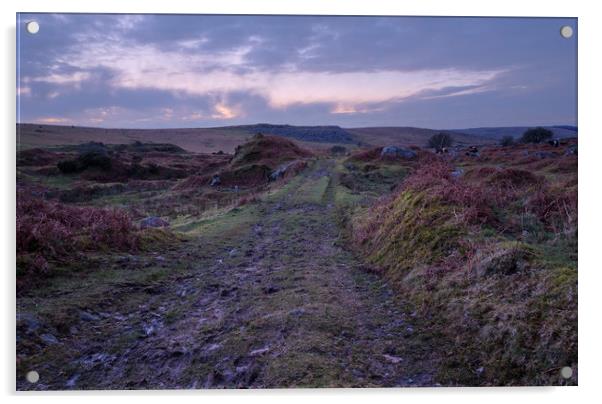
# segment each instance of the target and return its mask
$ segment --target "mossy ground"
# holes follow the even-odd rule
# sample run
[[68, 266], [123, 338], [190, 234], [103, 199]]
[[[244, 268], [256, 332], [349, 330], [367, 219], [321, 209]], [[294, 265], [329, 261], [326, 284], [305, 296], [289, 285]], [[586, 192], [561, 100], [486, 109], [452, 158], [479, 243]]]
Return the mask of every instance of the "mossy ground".
[[[57, 273], [43, 290], [31, 290], [19, 300], [18, 313], [35, 316], [41, 323], [41, 329], [30, 335], [24, 322], [20, 322], [17, 375], [19, 388], [56, 389], [254, 387], [350, 387], [431, 385], [434, 366], [428, 348], [412, 343], [420, 326], [382, 279], [363, 270], [363, 265], [352, 253], [341, 248], [335, 198], [339, 189], [332, 160], [316, 160], [307, 170], [285, 184], [274, 188], [256, 201], [237, 208], [210, 210], [200, 217], [185, 215], [173, 219], [171, 231], [180, 236], [155, 250], [129, 255], [99, 254], [77, 272], [71, 267]], [[34, 386], [24, 382], [24, 374], [31, 369], [39, 370], [42, 382]], [[47, 344], [39, 337], [47, 332], [59, 339], [57, 344]], [[149, 238], [160, 238], [168, 233], [157, 229]]]
[[[425, 180], [412, 177], [411, 185], [400, 190], [395, 195], [368, 209], [355, 210], [347, 222], [355, 246], [362, 250], [366, 261], [390, 280], [437, 337], [436, 350], [442, 359], [436, 380], [449, 385], [561, 385], [577, 383], [576, 375], [570, 380], [561, 379], [558, 372], [564, 366], [577, 367], [577, 257], [575, 209], [576, 189], [568, 187], [561, 192], [553, 190], [556, 184], [570, 182], [577, 172], [568, 170], [562, 175], [546, 176], [554, 162], [544, 165], [542, 171], [506, 170], [498, 164], [493, 168], [488, 161], [461, 159], [459, 163], [467, 173], [466, 178], [450, 179], [445, 187], [437, 185], [443, 179]], [[493, 207], [485, 217], [490, 223], [478, 225], [467, 219], [466, 210], [472, 207], [482, 209], [489, 207], [476, 204], [480, 186], [487, 186], [485, 202]], [[544, 193], [558, 199], [543, 196], [541, 204], [550, 203], [543, 216], [539, 207], [532, 204], [533, 195]], [[556, 217], [553, 210], [560, 203], [564, 214]], [[498, 185], [508, 187], [510, 180], [515, 182], [498, 195]], [[506, 162], [506, 167], [514, 167], [511, 160]], [[459, 201], [467, 198], [466, 205]]]
[[[256, 188], [247, 204], [238, 202], [252, 190], [176, 188], [181, 180], [133, 185], [122, 193], [96, 196], [85, 205], [129, 207], [140, 216], [155, 215], [169, 219], [170, 230], [152, 229], [143, 233], [142, 248], [135, 252], [94, 251], [81, 254], [54, 266], [42, 287], [26, 290], [17, 301], [17, 388], [22, 389], [138, 389], [250, 387], [361, 387], [458, 385], [520, 385], [575, 384], [578, 379], [563, 380], [557, 375], [561, 366], [577, 367], [577, 257], [576, 228], [558, 220], [554, 209], [527, 210], [539, 183], [527, 184], [520, 197], [488, 211], [487, 223], [468, 222], [461, 202], [451, 203], [425, 189], [404, 189], [399, 185], [415, 171], [414, 163], [366, 162], [311, 158], [305, 171], [287, 180]], [[561, 189], [576, 189], [570, 162], [559, 167], [549, 163], [535, 170], [547, 186], [539, 195], [542, 202], [568, 203]], [[466, 175], [463, 181], [475, 185], [500, 170], [501, 161], [457, 160]], [[56, 178], [42, 180], [57, 190], [70, 190], [77, 179]], [[36, 369], [42, 377], [38, 385], [26, 384], [24, 374]]]

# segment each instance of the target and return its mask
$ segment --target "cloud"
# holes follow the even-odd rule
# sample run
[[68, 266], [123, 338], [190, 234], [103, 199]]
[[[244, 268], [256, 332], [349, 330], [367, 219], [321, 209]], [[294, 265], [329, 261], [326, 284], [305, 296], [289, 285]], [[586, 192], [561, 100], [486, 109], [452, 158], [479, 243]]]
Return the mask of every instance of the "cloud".
[[37, 19], [43, 28], [43, 35], [22, 35], [19, 45], [21, 120], [66, 119], [79, 123], [118, 126], [210, 125], [261, 122], [312, 124], [378, 125], [383, 124], [441, 126], [446, 122], [457, 126], [460, 115], [467, 126], [487, 124], [484, 118], [505, 119], [507, 124], [530, 124], [529, 115], [535, 120], [556, 121], [557, 117], [575, 117], [576, 43], [551, 35], [560, 23], [576, 25], [576, 21], [553, 19], [354, 17], [138, 15], [53, 14], [21, 15], [20, 20]]
[[17, 94], [17, 96], [30, 96], [32, 93], [31, 87], [25, 86], [21, 86], [19, 87], [18, 87], [16, 92]]
[[225, 104], [220, 102], [214, 106], [215, 113], [211, 117], [215, 119], [231, 119], [236, 117], [240, 115], [240, 110], [235, 107], [231, 107]]
[[[190, 54], [161, 49], [152, 45], [130, 45], [112, 41], [100, 42], [74, 50], [58, 61], [77, 71], [69, 74], [53, 74], [31, 80], [59, 84], [81, 83], [91, 76], [85, 70], [102, 68], [109, 71], [111, 77], [107, 85], [116, 89], [140, 90], [144, 89], [160, 90], [188, 96], [212, 96], [226, 99], [229, 93], [244, 91], [264, 97], [273, 108], [280, 109], [297, 104], [322, 103], [346, 105], [349, 111], [360, 104], [384, 102], [388, 100], [398, 101], [427, 92], [436, 92], [445, 88], [468, 87], [475, 88], [493, 80], [507, 70], [429, 69], [407, 71], [391, 70], [340, 72], [299, 71], [294, 65], [278, 71], [254, 68], [246, 64], [245, 56], [262, 43], [259, 38], [251, 38], [245, 45], [225, 51], [201, 52]], [[234, 111], [218, 112], [226, 108], [221, 105], [216, 107], [217, 115], [225, 119], [239, 116]]]
[[58, 117], [38, 117], [35, 121], [39, 123], [50, 124], [65, 124], [70, 123], [73, 121], [72, 120], [68, 118]]
[[62, 85], [66, 84], [79, 86], [83, 82], [89, 79], [91, 76], [90, 72], [78, 71], [78, 72], [60, 74], [62, 73], [52, 73], [48, 75], [44, 76], [29, 78], [28, 77], [24, 79], [24, 82], [39, 82]]

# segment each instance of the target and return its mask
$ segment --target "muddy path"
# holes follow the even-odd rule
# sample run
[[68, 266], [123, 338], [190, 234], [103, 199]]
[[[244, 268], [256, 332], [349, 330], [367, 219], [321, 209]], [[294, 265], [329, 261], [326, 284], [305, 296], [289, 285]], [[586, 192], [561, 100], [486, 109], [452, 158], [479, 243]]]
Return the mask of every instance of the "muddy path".
[[[181, 245], [166, 251], [100, 260], [98, 265], [110, 268], [104, 276], [82, 277], [68, 284], [59, 284], [43, 295], [34, 295], [20, 299], [17, 318], [18, 389], [129, 389], [412, 386], [433, 385], [435, 368], [428, 341], [421, 332], [419, 321], [381, 278], [362, 269], [362, 263], [341, 246], [332, 195], [332, 161], [322, 161], [283, 188], [258, 203], [209, 224]], [[24, 379], [24, 372], [35, 369], [41, 376], [38, 384], [29, 384]]]

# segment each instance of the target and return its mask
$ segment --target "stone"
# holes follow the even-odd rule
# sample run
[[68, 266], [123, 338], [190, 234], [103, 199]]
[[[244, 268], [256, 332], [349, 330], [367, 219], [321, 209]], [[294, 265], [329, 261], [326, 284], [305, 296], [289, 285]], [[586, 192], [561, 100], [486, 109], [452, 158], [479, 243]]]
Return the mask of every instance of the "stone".
[[578, 153], [578, 149], [577, 145], [572, 145], [566, 148], [564, 155], [577, 155]]
[[257, 356], [262, 355], [268, 352], [270, 349], [269, 347], [265, 347], [263, 348], [257, 349], [250, 352], [249, 355], [252, 356]]
[[399, 357], [393, 356], [388, 354], [384, 354], [383, 356], [387, 361], [391, 363], [396, 364], [402, 361], [403, 359]]
[[211, 180], [210, 182], [210, 186], [213, 187], [215, 187], [221, 184], [221, 180], [219, 175], [214, 175]]
[[555, 154], [551, 152], [543, 151], [538, 151], [534, 153], [534, 155], [542, 159], [547, 158], [551, 158], [555, 157]]
[[26, 332], [29, 334], [36, 332], [41, 326], [40, 322], [33, 314], [27, 313], [17, 313], [16, 319], [17, 327], [24, 327]]
[[458, 178], [462, 176], [464, 172], [465, 171], [461, 168], [458, 168], [453, 171], [452, 170], [451, 176], [455, 178]]
[[140, 224], [140, 229], [153, 228], [165, 227], [169, 226], [169, 223], [159, 217], [154, 216], [150, 216], [142, 220]]
[[394, 146], [383, 147], [381, 151], [381, 158], [387, 158], [387, 157], [391, 158], [400, 157], [406, 159], [411, 159], [416, 157], [417, 153], [410, 149], [402, 148]]
[[47, 344], [50, 345], [58, 344], [60, 342], [59, 341], [54, 335], [47, 333], [46, 334], [42, 334], [40, 335], [40, 339]]
[[80, 318], [81, 320], [90, 322], [92, 321], [96, 321], [100, 319], [99, 317], [86, 311], [81, 311], [80, 314]]

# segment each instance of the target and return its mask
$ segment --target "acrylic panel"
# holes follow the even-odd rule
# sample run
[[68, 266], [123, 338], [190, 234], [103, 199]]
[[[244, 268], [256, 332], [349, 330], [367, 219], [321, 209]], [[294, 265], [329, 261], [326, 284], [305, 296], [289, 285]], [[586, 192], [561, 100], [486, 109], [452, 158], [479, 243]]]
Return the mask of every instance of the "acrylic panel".
[[577, 18], [476, 18], [472, 17], [55, 14], [17, 14], [16, 384], [18, 390], [53, 390], [577, 385]]

